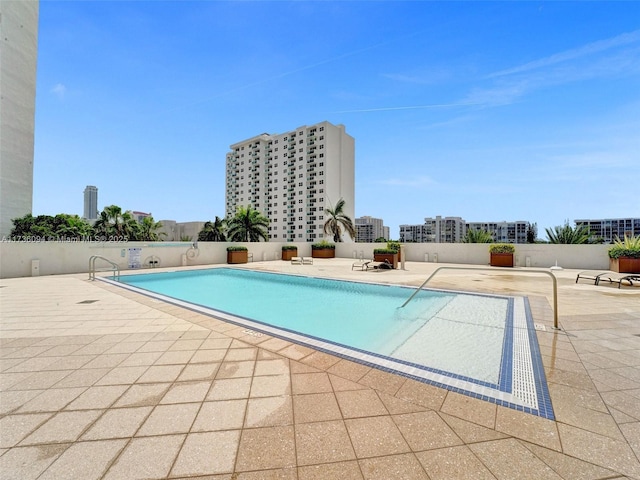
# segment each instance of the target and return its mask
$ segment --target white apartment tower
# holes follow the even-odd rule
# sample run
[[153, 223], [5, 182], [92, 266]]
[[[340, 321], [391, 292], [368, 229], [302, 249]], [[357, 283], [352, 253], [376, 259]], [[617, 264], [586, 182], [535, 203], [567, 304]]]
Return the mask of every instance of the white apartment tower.
[[[347, 134], [343, 125], [334, 125], [325, 121], [309, 126], [303, 126], [282, 134], [262, 134], [232, 145], [226, 157], [226, 200], [225, 213], [228, 218], [234, 216], [238, 206], [252, 206], [270, 219], [269, 238], [274, 241], [285, 242], [314, 242], [324, 238], [325, 208], [334, 206], [340, 198], [345, 200], [345, 214], [354, 219], [355, 203], [354, 185], [355, 181], [355, 139]], [[343, 240], [350, 241], [348, 234]]]
[[387, 229], [387, 235], [385, 235], [385, 228], [383, 223], [383, 219], [366, 216], [355, 218], [355, 225], [357, 234], [356, 239], [357, 242], [372, 243], [379, 238], [384, 238], [389, 241]]
[[95, 186], [87, 185], [84, 191], [84, 209], [83, 218], [90, 220], [96, 220], [98, 217], [98, 188]]
[[0, 210], [0, 236], [9, 235], [13, 227], [11, 220], [32, 213], [34, 140], [35, 102], [39, 3], [35, 1], [13, 1], [1, 0], [0, 5], [0, 40], [1, 44], [0, 83], [2, 91], [0, 103]]

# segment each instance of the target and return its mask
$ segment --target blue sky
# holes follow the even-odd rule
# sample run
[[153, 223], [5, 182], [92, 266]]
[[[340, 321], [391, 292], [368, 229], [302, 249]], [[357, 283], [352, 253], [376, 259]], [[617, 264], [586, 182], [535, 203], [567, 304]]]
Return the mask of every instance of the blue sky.
[[224, 215], [225, 157], [231, 144], [264, 132], [280, 133], [324, 120], [343, 125], [356, 141], [355, 214], [383, 218], [397, 239], [399, 224], [416, 224], [433, 215], [459, 216], [469, 221], [525, 220], [537, 223], [541, 239], [546, 228], [579, 218], [640, 217], [640, 2], [520, 2], [236, 1], [40, 1], [33, 214], [82, 213], [84, 186], [97, 185], [100, 208], [114, 203], [126, 209], [151, 212], [156, 220], [203, 221]]

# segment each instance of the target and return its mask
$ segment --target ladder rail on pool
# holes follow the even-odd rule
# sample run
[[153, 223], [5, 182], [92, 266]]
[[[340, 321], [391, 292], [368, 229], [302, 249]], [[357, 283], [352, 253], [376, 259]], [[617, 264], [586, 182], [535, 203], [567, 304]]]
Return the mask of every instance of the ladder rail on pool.
[[[540, 273], [545, 274], [551, 277], [553, 286], [553, 303], [554, 325], [554, 329], [559, 330], [558, 323], [558, 311], [557, 288], [557, 279], [551, 272], [539, 269], [529, 269], [527, 270], [513, 270], [508, 273], [532, 273], [536, 274]], [[498, 272], [495, 268], [458, 267], [448, 266], [441, 266], [436, 269], [416, 290], [402, 305], [400, 308], [405, 307], [425, 286], [439, 271], [447, 269], [451, 270], [482, 271], [489, 271]]]

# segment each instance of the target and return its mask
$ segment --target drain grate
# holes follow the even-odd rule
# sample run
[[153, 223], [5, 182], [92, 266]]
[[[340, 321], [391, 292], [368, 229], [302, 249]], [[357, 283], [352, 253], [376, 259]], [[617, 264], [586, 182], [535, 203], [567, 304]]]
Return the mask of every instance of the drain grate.
[[91, 304], [96, 302], [100, 300], [84, 300], [77, 303], [80, 304]]

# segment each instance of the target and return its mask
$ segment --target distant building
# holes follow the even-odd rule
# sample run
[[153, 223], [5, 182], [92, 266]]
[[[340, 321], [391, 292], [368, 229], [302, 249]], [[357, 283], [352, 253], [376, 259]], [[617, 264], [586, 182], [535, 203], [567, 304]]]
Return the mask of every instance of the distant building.
[[[389, 240], [388, 233], [389, 232], [388, 227], [383, 226], [383, 219], [375, 218], [368, 216], [364, 216], [355, 219], [356, 237], [356, 242], [371, 243], [380, 238], [384, 238], [385, 240]], [[386, 236], [385, 233], [385, 228], [386, 230]]]
[[466, 224], [466, 229], [481, 230], [486, 231], [492, 235], [494, 242], [503, 243], [512, 243], [516, 244], [527, 243], [527, 231], [530, 225], [530, 223], [526, 221], [515, 221], [511, 222], [504, 221], [500, 222], [470, 222]]
[[[345, 130], [343, 125], [334, 125], [325, 121], [309, 126], [303, 126], [282, 134], [263, 134], [241, 141], [230, 146], [231, 151], [226, 155], [226, 192], [225, 215], [231, 219], [239, 206], [251, 206], [269, 218], [268, 234], [270, 239], [283, 242], [314, 242], [324, 238], [325, 208], [334, 206], [340, 198], [345, 200], [345, 214], [354, 219], [355, 201], [354, 187], [355, 181], [355, 141]], [[350, 241], [347, 235], [343, 240]]]
[[162, 227], [157, 231], [161, 236], [160, 238], [164, 241], [189, 241], [193, 242], [197, 241], [198, 234], [204, 226], [205, 222], [196, 221], [192, 222], [177, 222], [174, 220], [161, 220]]
[[94, 186], [87, 185], [84, 191], [84, 209], [83, 218], [90, 221], [93, 221], [97, 219], [99, 214], [98, 207], [98, 188]]
[[138, 223], [142, 223], [143, 219], [147, 217], [152, 217], [152, 214], [150, 213], [141, 212], [137, 211], [132, 211], [131, 213], [133, 217]]
[[0, 236], [8, 236], [13, 228], [12, 219], [19, 218], [32, 213], [35, 105], [39, 2], [35, 1], [1, 1], [0, 6], [0, 18], [2, 34], [1, 43], [0, 82], [2, 93], [0, 100], [0, 166]]
[[433, 218], [425, 218], [425, 223], [417, 225], [400, 225], [400, 242], [429, 243], [455, 243], [462, 242], [468, 229], [488, 231], [496, 242], [507, 243], [527, 243], [527, 231], [530, 225], [527, 221], [502, 222], [467, 222], [460, 217], [445, 217], [437, 216]]
[[617, 238], [623, 239], [625, 235], [632, 236], [640, 236], [640, 218], [619, 218], [617, 219], [585, 219], [575, 220], [576, 227], [585, 226], [590, 230], [592, 238], [597, 239], [602, 238], [605, 243], [612, 243]]

